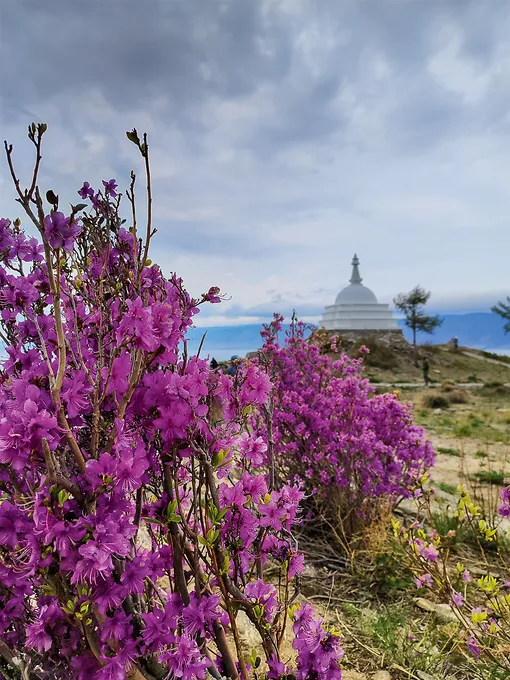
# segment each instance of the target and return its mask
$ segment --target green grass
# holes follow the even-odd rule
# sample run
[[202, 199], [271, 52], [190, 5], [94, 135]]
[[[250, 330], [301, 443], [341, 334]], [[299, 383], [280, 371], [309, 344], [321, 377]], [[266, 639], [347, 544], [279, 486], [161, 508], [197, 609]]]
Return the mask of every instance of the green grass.
[[505, 485], [506, 476], [503, 472], [499, 471], [491, 470], [482, 470], [470, 476], [470, 479], [483, 483], [487, 483], [495, 485]]
[[460, 524], [458, 518], [455, 517], [447, 512], [441, 511], [432, 513], [432, 524], [436, 531], [442, 536], [447, 536], [450, 531], [454, 531], [455, 535], [451, 539], [452, 546], [453, 545], [466, 542], [472, 533], [470, 529], [464, 525]]
[[482, 458], [483, 459], [488, 457], [488, 455], [485, 451], [481, 450], [477, 450], [474, 455], [478, 458]]
[[449, 455], [457, 457], [460, 457], [461, 453], [457, 450], [452, 448], [444, 447], [437, 447], [436, 451], [441, 454]]
[[456, 493], [457, 489], [456, 485], [451, 484], [444, 482], [440, 481], [437, 485], [438, 488], [444, 492], [447, 493], [454, 495]]
[[468, 438], [472, 436], [473, 432], [469, 424], [465, 423], [457, 423], [454, 427], [454, 433], [456, 437], [463, 438]]
[[494, 359], [500, 361], [504, 363], [510, 364], [510, 356], [498, 354], [482, 350], [478, 352], [483, 356], [487, 358]]

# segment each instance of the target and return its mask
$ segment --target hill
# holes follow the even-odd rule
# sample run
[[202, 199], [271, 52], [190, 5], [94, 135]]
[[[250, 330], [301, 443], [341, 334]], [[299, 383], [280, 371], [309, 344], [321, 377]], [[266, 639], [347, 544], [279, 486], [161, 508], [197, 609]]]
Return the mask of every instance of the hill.
[[[510, 350], [510, 336], [504, 334], [502, 320], [498, 315], [491, 313], [469, 313], [467, 314], [448, 314], [443, 316], [444, 322], [433, 335], [420, 334], [417, 340], [421, 343], [445, 344], [454, 336], [458, 337], [461, 345], [486, 350]], [[196, 351], [205, 332], [204, 353], [215, 355], [218, 360], [226, 359], [232, 354], [244, 355], [248, 352], [256, 350], [261, 344], [260, 332], [261, 324], [255, 324], [209, 327], [191, 329], [188, 335], [191, 351]], [[407, 339], [411, 340], [411, 334], [400, 319], [399, 323], [403, 329]]]
[[[497, 314], [480, 312], [481, 313], [455, 314], [448, 314], [443, 316], [443, 324], [431, 335], [419, 334], [419, 342], [431, 342], [439, 344], [446, 343], [454, 336], [458, 337], [461, 345], [482, 349], [510, 349], [510, 336], [504, 333], [502, 319]], [[411, 334], [400, 319], [399, 323], [404, 329], [404, 333], [408, 339], [411, 339]]]

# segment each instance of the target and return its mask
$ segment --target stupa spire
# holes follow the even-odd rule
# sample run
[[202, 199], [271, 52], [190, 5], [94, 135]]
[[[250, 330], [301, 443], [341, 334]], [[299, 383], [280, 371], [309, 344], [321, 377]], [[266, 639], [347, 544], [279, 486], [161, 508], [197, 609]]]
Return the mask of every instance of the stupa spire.
[[352, 275], [350, 281], [351, 284], [361, 284], [362, 280], [359, 272], [359, 268], [358, 268], [360, 263], [357, 255], [355, 253], [351, 264], [353, 268], [352, 271]]

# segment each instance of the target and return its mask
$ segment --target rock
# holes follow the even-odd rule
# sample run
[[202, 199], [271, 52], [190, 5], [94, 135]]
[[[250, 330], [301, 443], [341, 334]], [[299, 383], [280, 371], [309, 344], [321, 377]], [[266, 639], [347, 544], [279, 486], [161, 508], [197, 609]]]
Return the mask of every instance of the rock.
[[377, 672], [372, 676], [372, 680], [392, 680], [391, 676], [389, 672], [385, 670], [382, 670]]
[[256, 649], [260, 648], [260, 637], [256, 629], [243, 611], [239, 611], [237, 618], [237, 623], [240, 636], [242, 641], [248, 650]]
[[343, 670], [342, 672], [342, 676], [343, 680], [368, 680], [367, 676], [364, 674], [356, 671], [350, 670]]
[[420, 680], [437, 680], [435, 677], [424, 671], [418, 670], [416, 673]]
[[422, 610], [434, 613], [438, 618], [444, 622], [448, 622], [453, 621], [457, 622], [458, 620], [450, 606], [446, 604], [438, 604], [426, 599], [426, 598], [419, 597], [414, 599], [415, 604]]

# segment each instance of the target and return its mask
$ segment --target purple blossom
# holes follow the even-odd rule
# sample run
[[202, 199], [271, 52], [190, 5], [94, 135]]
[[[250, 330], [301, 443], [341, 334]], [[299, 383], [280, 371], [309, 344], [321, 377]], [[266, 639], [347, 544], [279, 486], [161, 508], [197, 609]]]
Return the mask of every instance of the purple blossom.
[[45, 238], [52, 247], [56, 249], [62, 247], [68, 251], [73, 249], [75, 239], [81, 232], [81, 226], [75, 221], [71, 222], [69, 217], [65, 217], [63, 213], [56, 211], [48, 215], [44, 218]]
[[464, 605], [464, 599], [461, 593], [456, 592], [458, 591], [452, 590], [451, 597], [452, 601], [456, 606], [460, 608]]
[[118, 195], [117, 194], [116, 190], [118, 186], [117, 181], [116, 183], [115, 179], [111, 179], [107, 181], [102, 179], [102, 183], [105, 188], [105, 193], [110, 196], [114, 198]]
[[466, 646], [468, 653], [476, 659], [479, 659], [481, 655], [481, 649], [477, 640], [471, 635], [466, 642]]
[[90, 197], [94, 196], [94, 191], [88, 182], [85, 181], [83, 185], [80, 190], [79, 189], [77, 193], [80, 195], [81, 198], [85, 200]]

